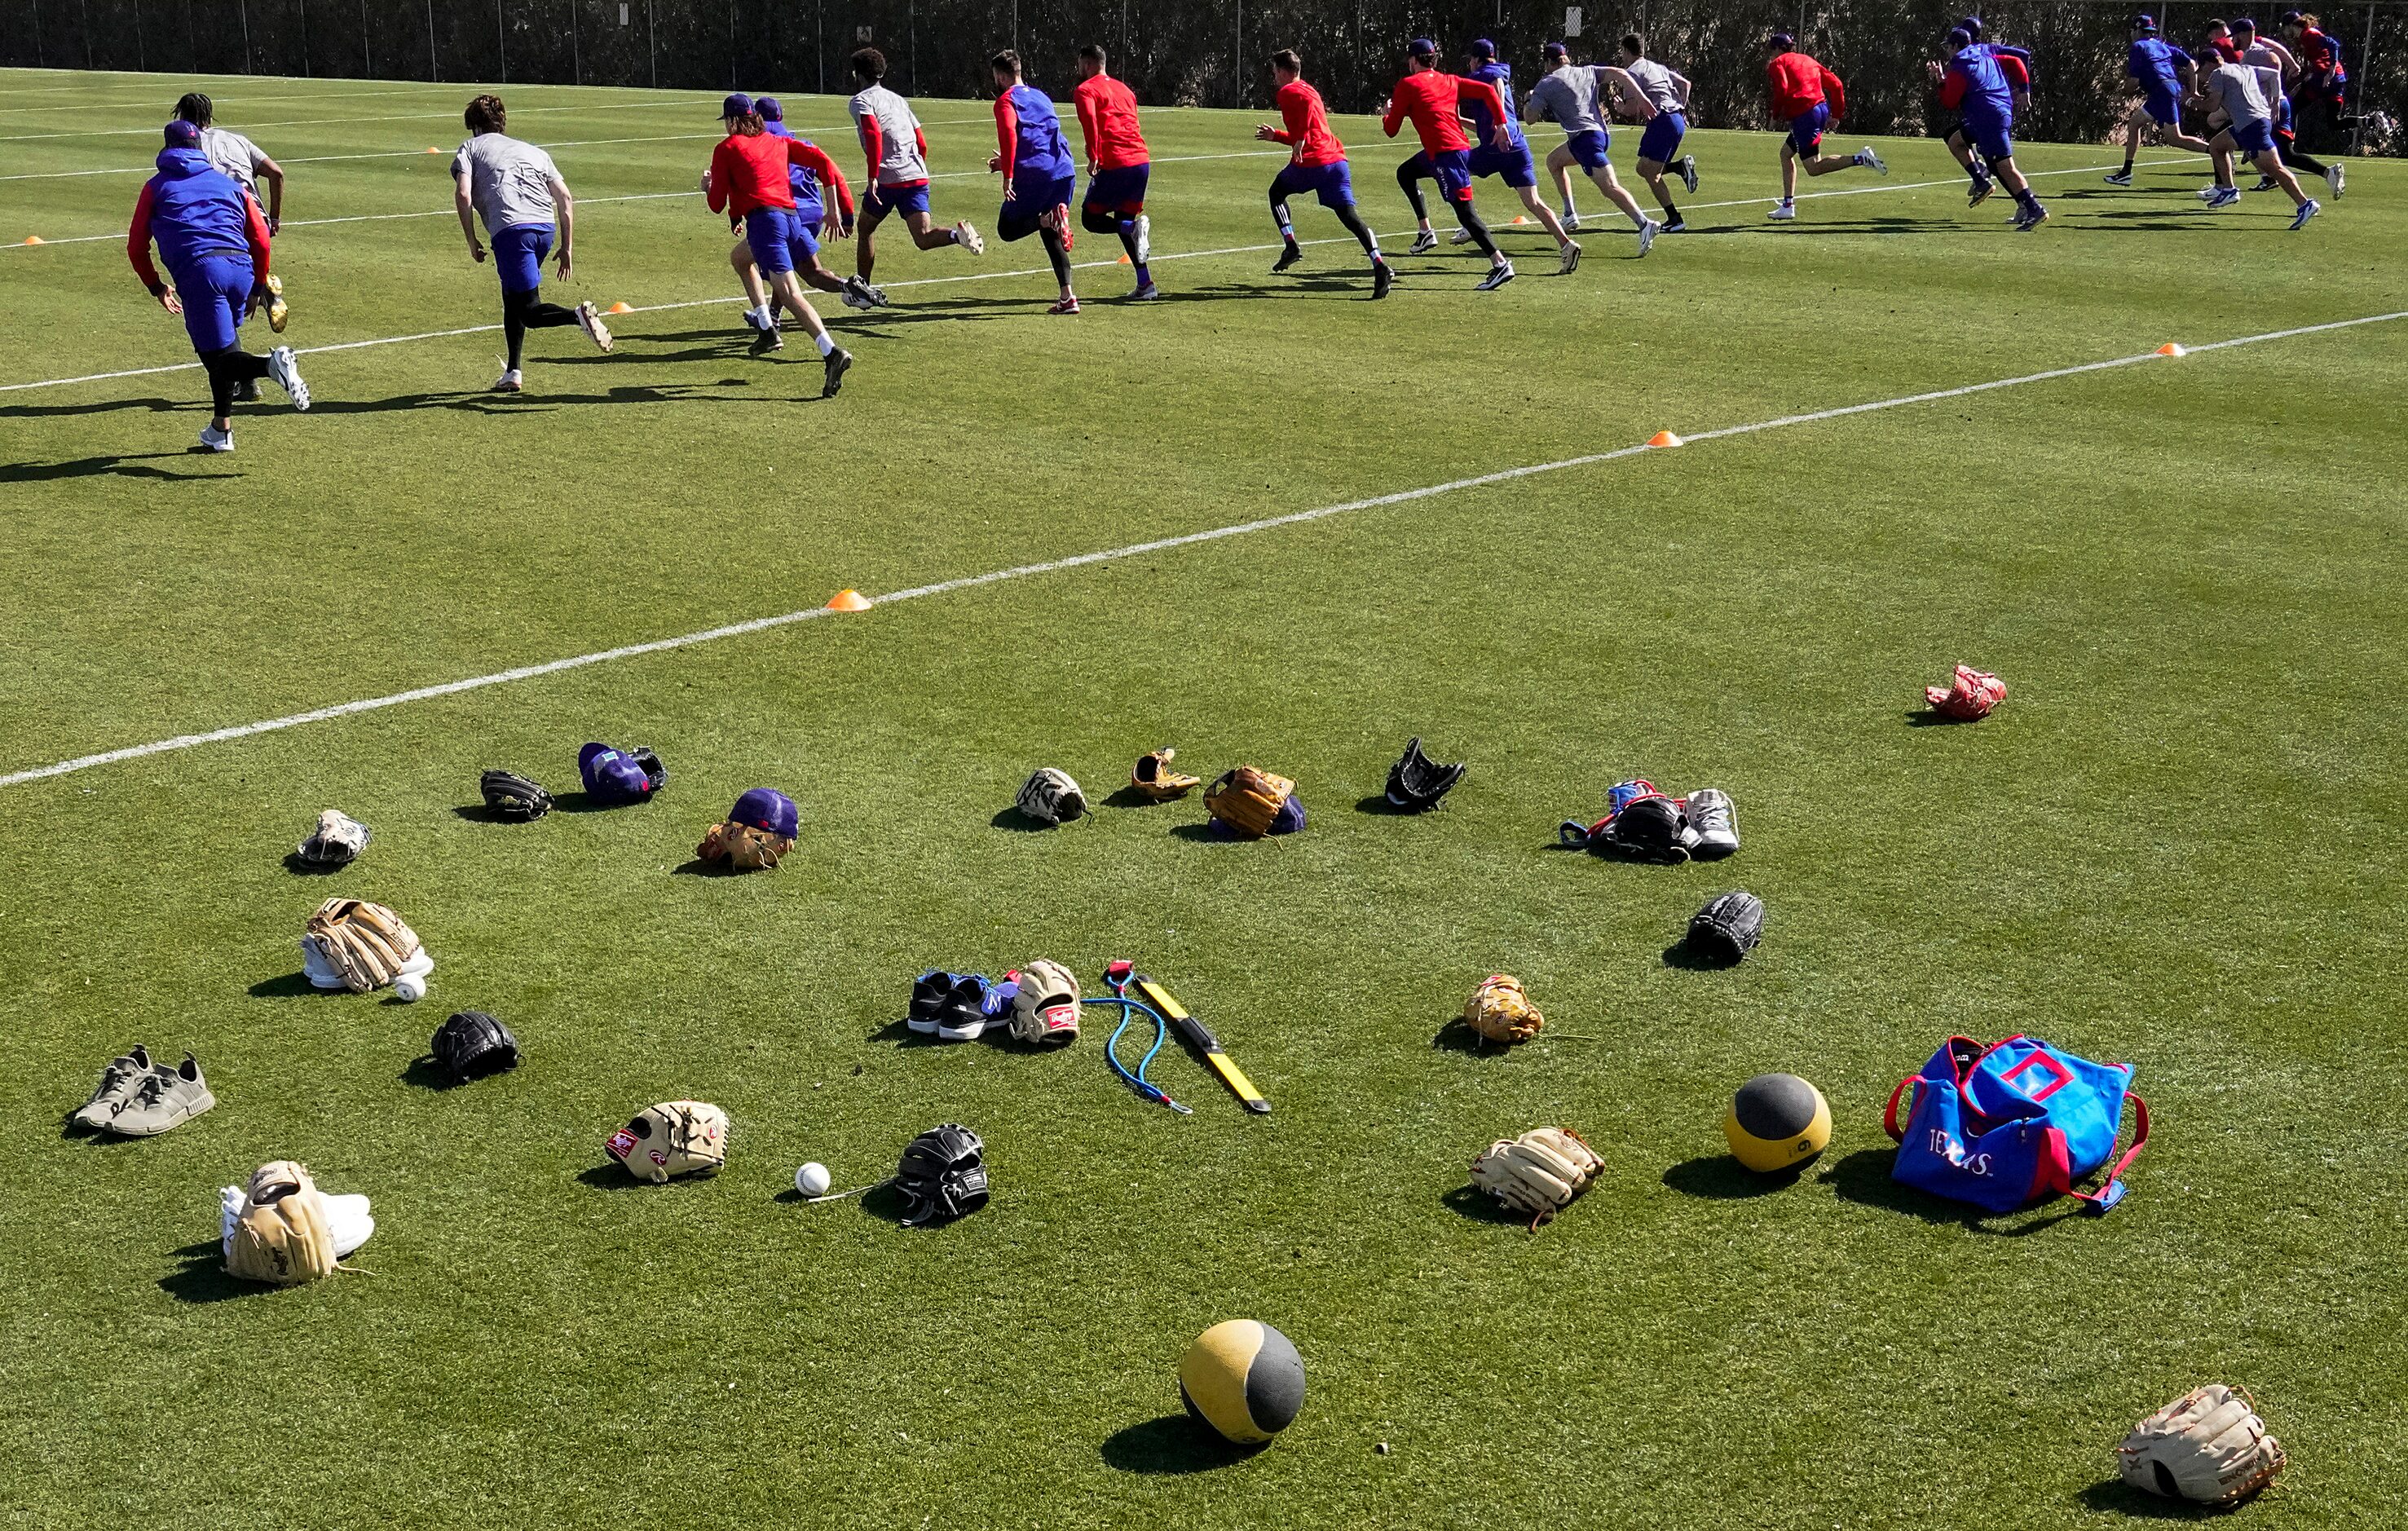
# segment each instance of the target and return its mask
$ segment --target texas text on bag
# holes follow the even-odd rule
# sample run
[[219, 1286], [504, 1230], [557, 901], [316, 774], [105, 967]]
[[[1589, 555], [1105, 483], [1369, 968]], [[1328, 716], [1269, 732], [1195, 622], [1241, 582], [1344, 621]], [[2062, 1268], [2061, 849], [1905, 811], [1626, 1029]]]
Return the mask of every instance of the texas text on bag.
[[[1997, 1212], [2013, 1212], [2055, 1194], [2082, 1197], [2086, 1211], [2102, 1214], [2122, 1199], [2126, 1189], [2120, 1178], [2148, 1138], [2149, 1116], [2145, 1102], [2131, 1095], [2137, 1121], [2135, 1138], [2097, 1192], [2076, 1190], [2073, 1183], [2098, 1170], [2114, 1152], [2132, 1074], [2131, 1065], [2099, 1065], [2020, 1034], [1986, 1046], [1967, 1037], [1953, 1037], [1893, 1093], [1884, 1118], [1886, 1131], [1900, 1144], [1892, 1174], [1900, 1182]], [[1903, 1129], [1899, 1117], [1901, 1098], [1910, 1105]]]

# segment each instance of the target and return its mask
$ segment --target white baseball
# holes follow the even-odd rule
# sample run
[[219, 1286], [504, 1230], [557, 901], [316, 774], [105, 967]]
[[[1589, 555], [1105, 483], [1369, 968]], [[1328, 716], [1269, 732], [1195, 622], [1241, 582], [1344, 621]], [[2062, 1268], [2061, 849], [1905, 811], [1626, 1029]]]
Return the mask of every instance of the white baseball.
[[797, 1191], [807, 1196], [816, 1197], [827, 1193], [832, 1183], [831, 1173], [824, 1165], [814, 1162], [805, 1164], [798, 1168], [795, 1180]]
[[405, 974], [395, 978], [392, 982], [397, 998], [406, 1003], [413, 1004], [423, 998], [427, 991], [424, 979], [420, 975]]

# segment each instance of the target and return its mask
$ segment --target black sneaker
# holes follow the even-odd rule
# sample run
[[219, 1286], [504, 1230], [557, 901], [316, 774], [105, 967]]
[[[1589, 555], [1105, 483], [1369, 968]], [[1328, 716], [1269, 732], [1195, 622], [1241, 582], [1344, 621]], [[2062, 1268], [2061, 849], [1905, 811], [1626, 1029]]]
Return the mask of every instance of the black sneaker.
[[1684, 156], [1678, 168], [1687, 191], [1693, 195], [1698, 191], [1699, 179], [1693, 156]]
[[985, 1008], [989, 987], [988, 981], [979, 975], [955, 975], [953, 983], [937, 1013], [935, 1033], [942, 1041], [976, 1040], [982, 1035], [989, 1022]]
[[1414, 240], [1406, 252], [1409, 255], [1418, 255], [1437, 250], [1439, 244], [1438, 237], [1434, 230], [1427, 228], [1418, 230]]
[[928, 970], [913, 981], [906, 1023], [911, 1032], [933, 1035], [937, 1031], [939, 1015], [953, 988], [954, 975], [939, 970]]
[[756, 357], [781, 350], [784, 344], [781, 335], [773, 327], [756, 329], [749, 346], [748, 354]]
[[824, 359], [824, 375], [822, 398], [835, 397], [840, 390], [842, 379], [853, 362], [852, 354], [840, 347], [830, 351]]
[[1393, 284], [1393, 270], [1383, 259], [1373, 263], [1374, 288], [1372, 296], [1375, 300], [1386, 297]]
[[243, 379], [236, 384], [233, 396], [235, 402], [257, 402], [261, 396], [258, 379]]
[[1661, 234], [1672, 234], [1685, 232], [1686, 226], [1684, 218], [1676, 216], [1661, 223]]
[[1301, 260], [1301, 250], [1293, 242], [1288, 242], [1271, 269], [1271, 274], [1280, 274], [1298, 264]]
[[1501, 287], [1514, 279], [1515, 271], [1509, 262], [1500, 262], [1492, 265], [1487, 276], [1475, 285], [1475, 291], [1482, 292], [1493, 291]]

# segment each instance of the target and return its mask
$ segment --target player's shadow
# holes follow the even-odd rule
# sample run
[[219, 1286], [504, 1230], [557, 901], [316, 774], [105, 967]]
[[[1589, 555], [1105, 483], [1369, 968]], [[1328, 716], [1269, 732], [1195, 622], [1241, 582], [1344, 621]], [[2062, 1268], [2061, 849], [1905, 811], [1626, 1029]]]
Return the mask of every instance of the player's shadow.
[[305, 972], [297, 971], [254, 982], [247, 991], [253, 997], [279, 998], [344, 993], [344, 990], [322, 990], [310, 983]]
[[1233, 1443], [1184, 1413], [1165, 1415], [1123, 1428], [1102, 1441], [1099, 1452], [1106, 1465], [1119, 1471], [1147, 1475], [1183, 1475], [1230, 1467], [1260, 1453], [1266, 1444], [1243, 1445]]
[[185, 408], [199, 409], [205, 407], [200, 400], [179, 402], [158, 397], [107, 400], [75, 404], [56, 405], [24, 404], [0, 407], [0, 419], [43, 419], [141, 409], [152, 412], [168, 412]]
[[1438, 1198], [1442, 1205], [1469, 1221], [1494, 1225], [1527, 1228], [1530, 1220], [1527, 1215], [1516, 1212], [1497, 1198], [1474, 1186], [1467, 1184], [1452, 1188]]
[[1749, 1170], [1729, 1154], [1699, 1156], [1671, 1166], [1660, 1179], [1667, 1187], [1684, 1195], [1712, 1200], [1740, 1200], [1769, 1195], [1797, 1184], [1803, 1177], [1807, 1165], [1801, 1164], [1769, 1175]]
[[713, 403], [752, 402], [750, 397], [701, 391], [710, 388], [749, 387], [749, 379], [733, 379], [711, 384], [624, 384], [601, 393], [499, 394], [482, 392], [436, 392], [402, 394], [376, 400], [319, 400], [313, 407], [315, 412], [329, 414], [372, 414], [424, 408], [440, 408], [495, 415], [516, 415], [539, 412], [561, 407], [595, 406], [628, 404]]
[[199, 454], [182, 451], [171, 452], [97, 456], [54, 463], [0, 464], [0, 484], [52, 481], [103, 476], [110, 476], [172, 482], [241, 478], [241, 472], [176, 472], [147, 465], [157, 460], [184, 460]]
[[207, 1304], [264, 1294], [273, 1289], [266, 1285], [236, 1280], [224, 1270], [222, 1245], [215, 1239], [190, 1244], [170, 1252], [185, 1264], [157, 1282], [160, 1289], [182, 1303]]
[[2118, 1513], [2140, 1518], [2195, 1522], [2212, 1519], [2232, 1512], [2251, 1501], [2245, 1498], [2227, 1504], [2202, 1504], [2157, 1496], [2129, 1485], [2117, 1477], [2091, 1485], [2074, 1496], [2077, 1502], [2094, 1512]]

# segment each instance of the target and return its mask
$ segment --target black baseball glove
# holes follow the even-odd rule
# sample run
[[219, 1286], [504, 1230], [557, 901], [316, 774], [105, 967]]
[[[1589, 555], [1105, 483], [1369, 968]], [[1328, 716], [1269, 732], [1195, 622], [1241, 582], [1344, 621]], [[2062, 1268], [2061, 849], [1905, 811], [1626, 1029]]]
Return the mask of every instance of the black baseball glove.
[[1433, 807], [1461, 780], [1468, 766], [1461, 763], [1443, 765], [1431, 761], [1423, 751], [1421, 738], [1414, 737], [1409, 742], [1401, 757], [1391, 766], [1384, 794], [1388, 804], [1411, 811], [1421, 811]]
[[480, 791], [489, 810], [498, 817], [522, 823], [540, 818], [552, 808], [552, 797], [543, 787], [530, 779], [502, 769], [487, 769], [480, 778]]
[[982, 1142], [973, 1131], [961, 1124], [945, 1123], [920, 1134], [904, 1150], [894, 1181], [904, 1201], [903, 1226], [922, 1226], [964, 1216], [986, 1204], [990, 1196], [988, 1176], [982, 1162]]
[[668, 780], [668, 773], [651, 746], [633, 746], [627, 752], [628, 757], [646, 776], [652, 791], [656, 793], [664, 787]]
[[510, 1031], [494, 1015], [480, 1011], [452, 1013], [433, 1036], [429, 1048], [436, 1059], [456, 1080], [463, 1082], [515, 1067], [520, 1060], [520, 1049]]
[[1742, 889], [1717, 895], [1693, 916], [1684, 939], [1692, 952], [1703, 958], [1725, 965], [1737, 964], [1759, 943], [1765, 910], [1761, 901]]
[[1592, 847], [1612, 854], [1639, 860], [1672, 863], [1687, 861], [1688, 853], [1684, 835], [1684, 818], [1681, 808], [1671, 798], [1657, 794], [1634, 798], [1606, 823], [1602, 831], [1590, 841]]

